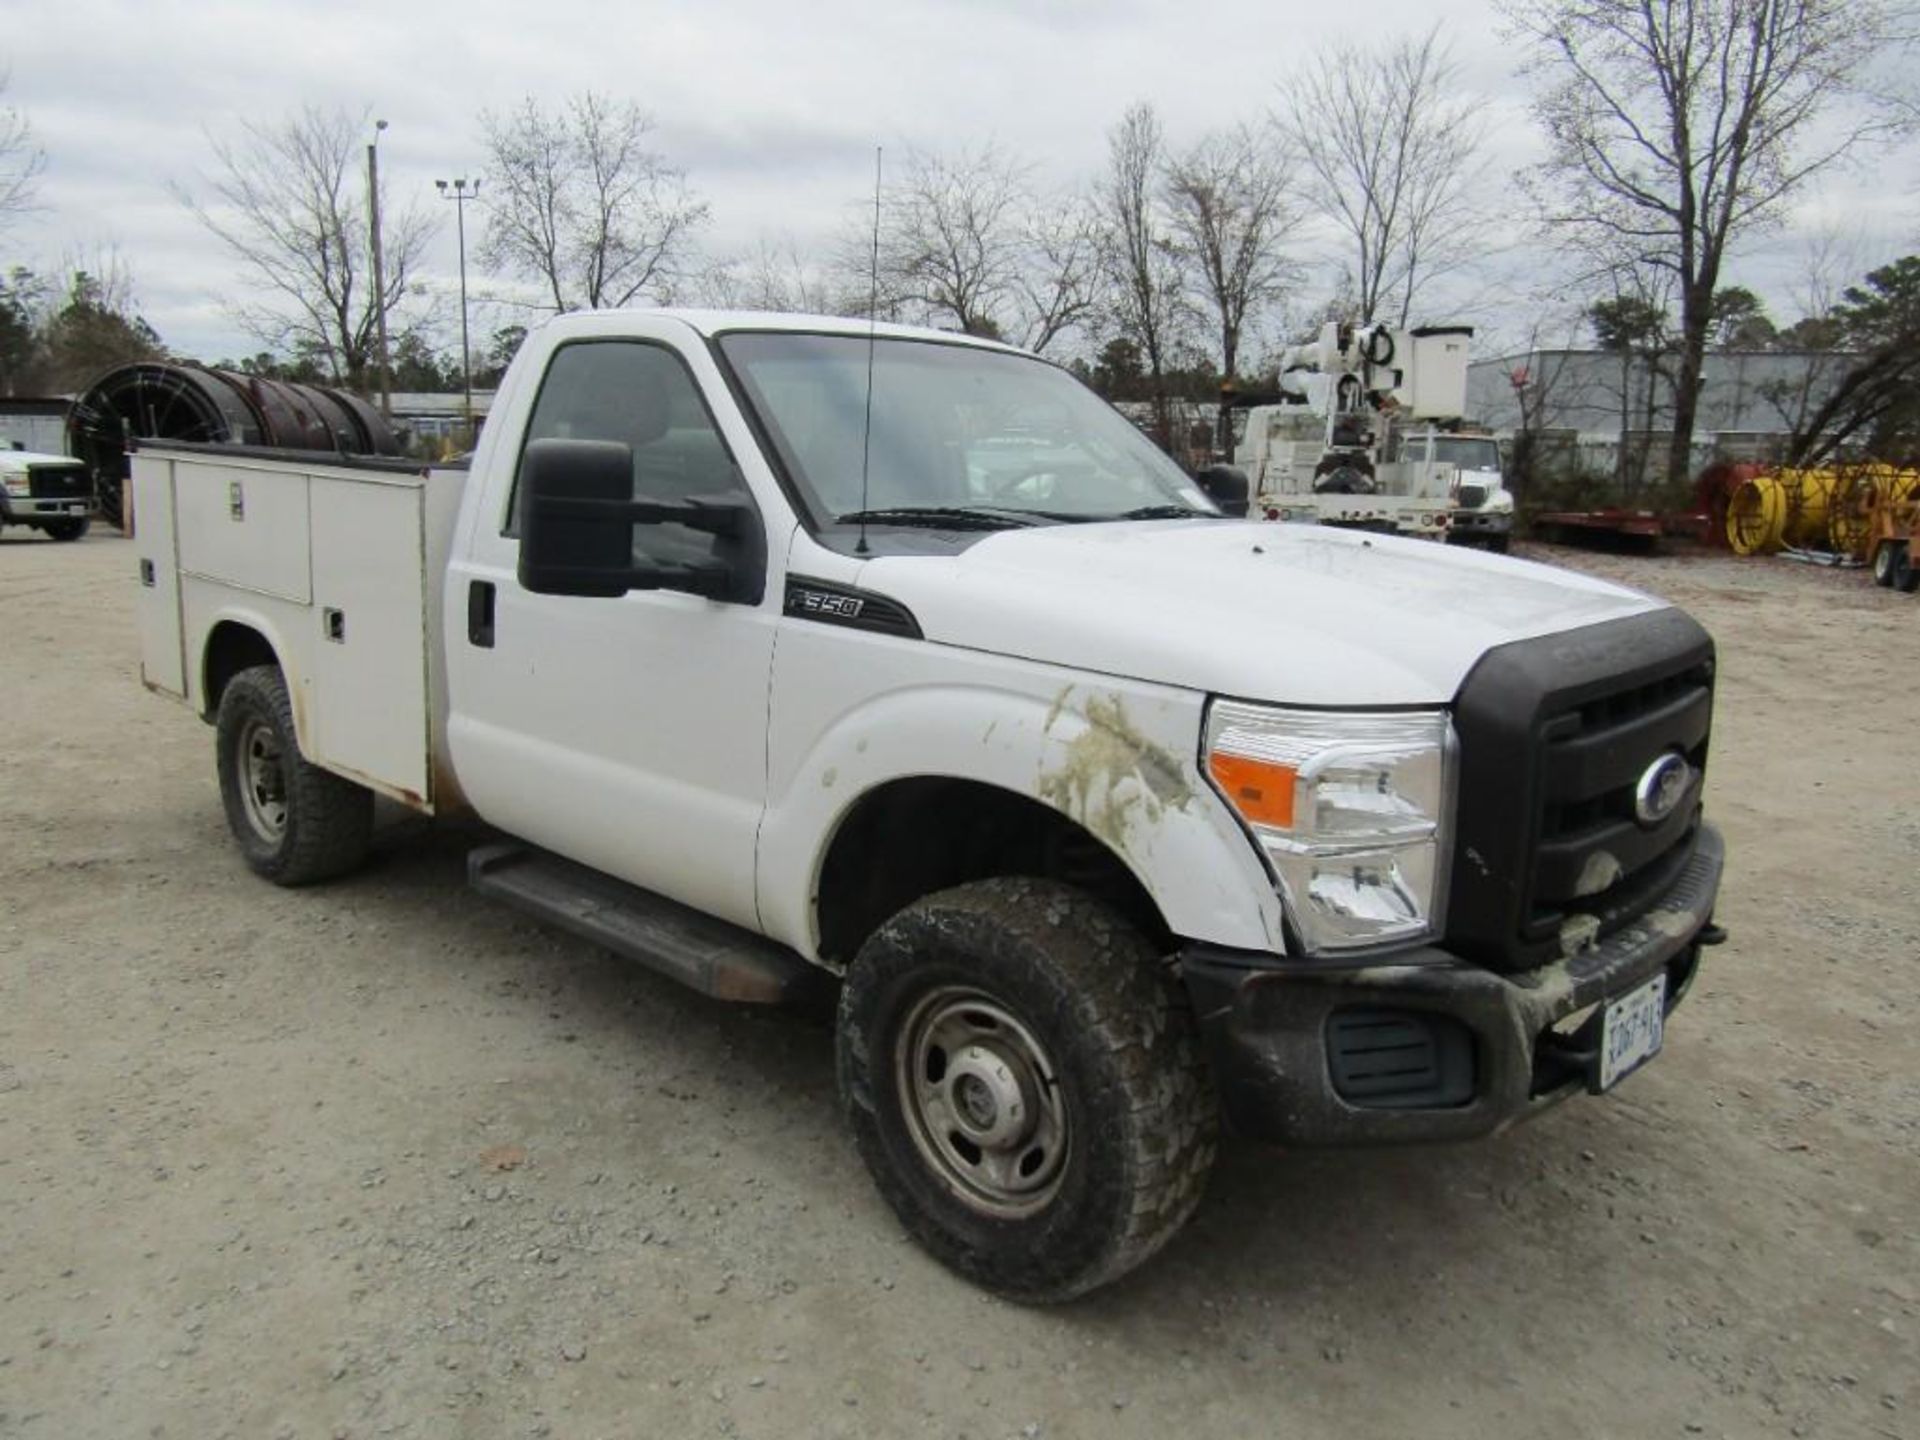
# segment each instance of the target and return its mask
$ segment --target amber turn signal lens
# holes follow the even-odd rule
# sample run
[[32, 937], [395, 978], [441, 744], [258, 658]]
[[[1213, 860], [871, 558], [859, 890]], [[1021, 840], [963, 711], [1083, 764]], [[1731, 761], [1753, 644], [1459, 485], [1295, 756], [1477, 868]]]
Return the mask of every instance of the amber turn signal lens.
[[1294, 820], [1294, 802], [1297, 773], [1294, 768], [1271, 762], [1216, 752], [1207, 757], [1210, 773], [1230, 802], [1242, 817], [1251, 824], [1291, 830]]

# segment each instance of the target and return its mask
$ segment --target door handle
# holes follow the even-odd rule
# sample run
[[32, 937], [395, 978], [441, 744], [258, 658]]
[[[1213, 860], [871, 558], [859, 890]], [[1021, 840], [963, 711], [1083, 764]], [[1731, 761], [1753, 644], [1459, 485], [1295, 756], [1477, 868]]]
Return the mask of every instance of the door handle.
[[482, 648], [493, 648], [495, 641], [495, 609], [496, 587], [492, 582], [475, 580], [470, 582], [467, 611], [469, 641], [472, 645]]

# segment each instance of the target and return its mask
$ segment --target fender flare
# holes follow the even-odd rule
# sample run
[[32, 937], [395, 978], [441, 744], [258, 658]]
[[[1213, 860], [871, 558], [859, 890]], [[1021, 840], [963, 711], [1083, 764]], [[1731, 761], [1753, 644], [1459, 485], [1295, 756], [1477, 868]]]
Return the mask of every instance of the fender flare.
[[306, 680], [288, 661], [291, 650], [280, 627], [264, 611], [242, 604], [229, 601], [223, 603], [209, 616], [193, 651], [198, 660], [188, 676], [193, 708], [211, 723], [215, 717], [217, 708], [209, 694], [208, 663], [214, 637], [225, 626], [234, 626], [255, 633], [271, 652], [286, 681], [296, 732], [295, 741], [304, 755], [313, 753], [305, 695]]
[[1091, 835], [1134, 876], [1176, 936], [1240, 948], [1285, 951], [1280, 903], [1261, 859], [1186, 751], [1197, 731], [1199, 698], [1116, 682], [1069, 685], [1049, 702], [1036, 695], [990, 686], [937, 684], [894, 690], [857, 705], [821, 732], [770, 796], [761, 827], [756, 882], [760, 917], [768, 935], [818, 959], [820, 877], [834, 842], [860, 802], [880, 787], [903, 779], [940, 778], [975, 783], [1046, 805]]

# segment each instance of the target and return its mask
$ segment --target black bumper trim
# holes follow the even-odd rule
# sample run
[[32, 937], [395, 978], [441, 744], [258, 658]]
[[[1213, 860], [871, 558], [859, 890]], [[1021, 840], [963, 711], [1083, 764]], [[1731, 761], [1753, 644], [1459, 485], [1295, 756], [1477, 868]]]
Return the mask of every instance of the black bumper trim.
[[[1564, 933], [1563, 958], [1530, 971], [1500, 975], [1433, 947], [1343, 969], [1301, 967], [1285, 959], [1196, 944], [1182, 950], [1180, 964], [1228, 1121], [1248, 1136], [1302, 1146], [1339, 1146], [1464, 1139], [1498, 1132], [1583, 1088], [1584, 1077], [1574, 1073], [1540, 1087], [1547, 1056], [1535, 1053], [1547, 1027], [1667, 971], [1669, 1013], [1683, 998], [1695, 972], [1700, 946], [1716, 939], [1711, 920], [1725, 857], [1718, 831], [1703, 823], [1690, 857], [1661, 901], [1621, 928], [1587, 944], [1577, 924]], [[1472, 1098], [1455, 1108], [1362, 1109], [1344, 1102], [1334, 1091], [1326, 1044], [1327, 1022], [1336, 1011], [1354, 1008], [1427, 1012], [1450, 1017], [1468, 1028], [1475, 1044]]]

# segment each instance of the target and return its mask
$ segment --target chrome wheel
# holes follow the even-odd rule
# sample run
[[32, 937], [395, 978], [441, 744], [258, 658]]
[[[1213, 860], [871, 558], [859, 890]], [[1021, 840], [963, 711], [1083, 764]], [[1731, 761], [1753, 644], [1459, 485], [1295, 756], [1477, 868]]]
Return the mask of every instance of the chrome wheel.
[[243, 727], [234, 750], [235, 781], [243, 812], [250, 826], [262, 840], [276, 844], [285, 834], [288, 813], [282, 743], [275, 728], [262, 720], [249, 719]]
[[1064, 1173], [1070, 1138], [1066, 1113], [1053, 1063], [1030, 1029], [983, 992], [945, 986], [921, 998], [900, 1029], [894, 1065], [900, 1105], [915, 1144], [924, 1159], [961, 1200], [980, 1213], [997, 1218], [1018, 1218], [1042, 1209], [1057, 1191]]

